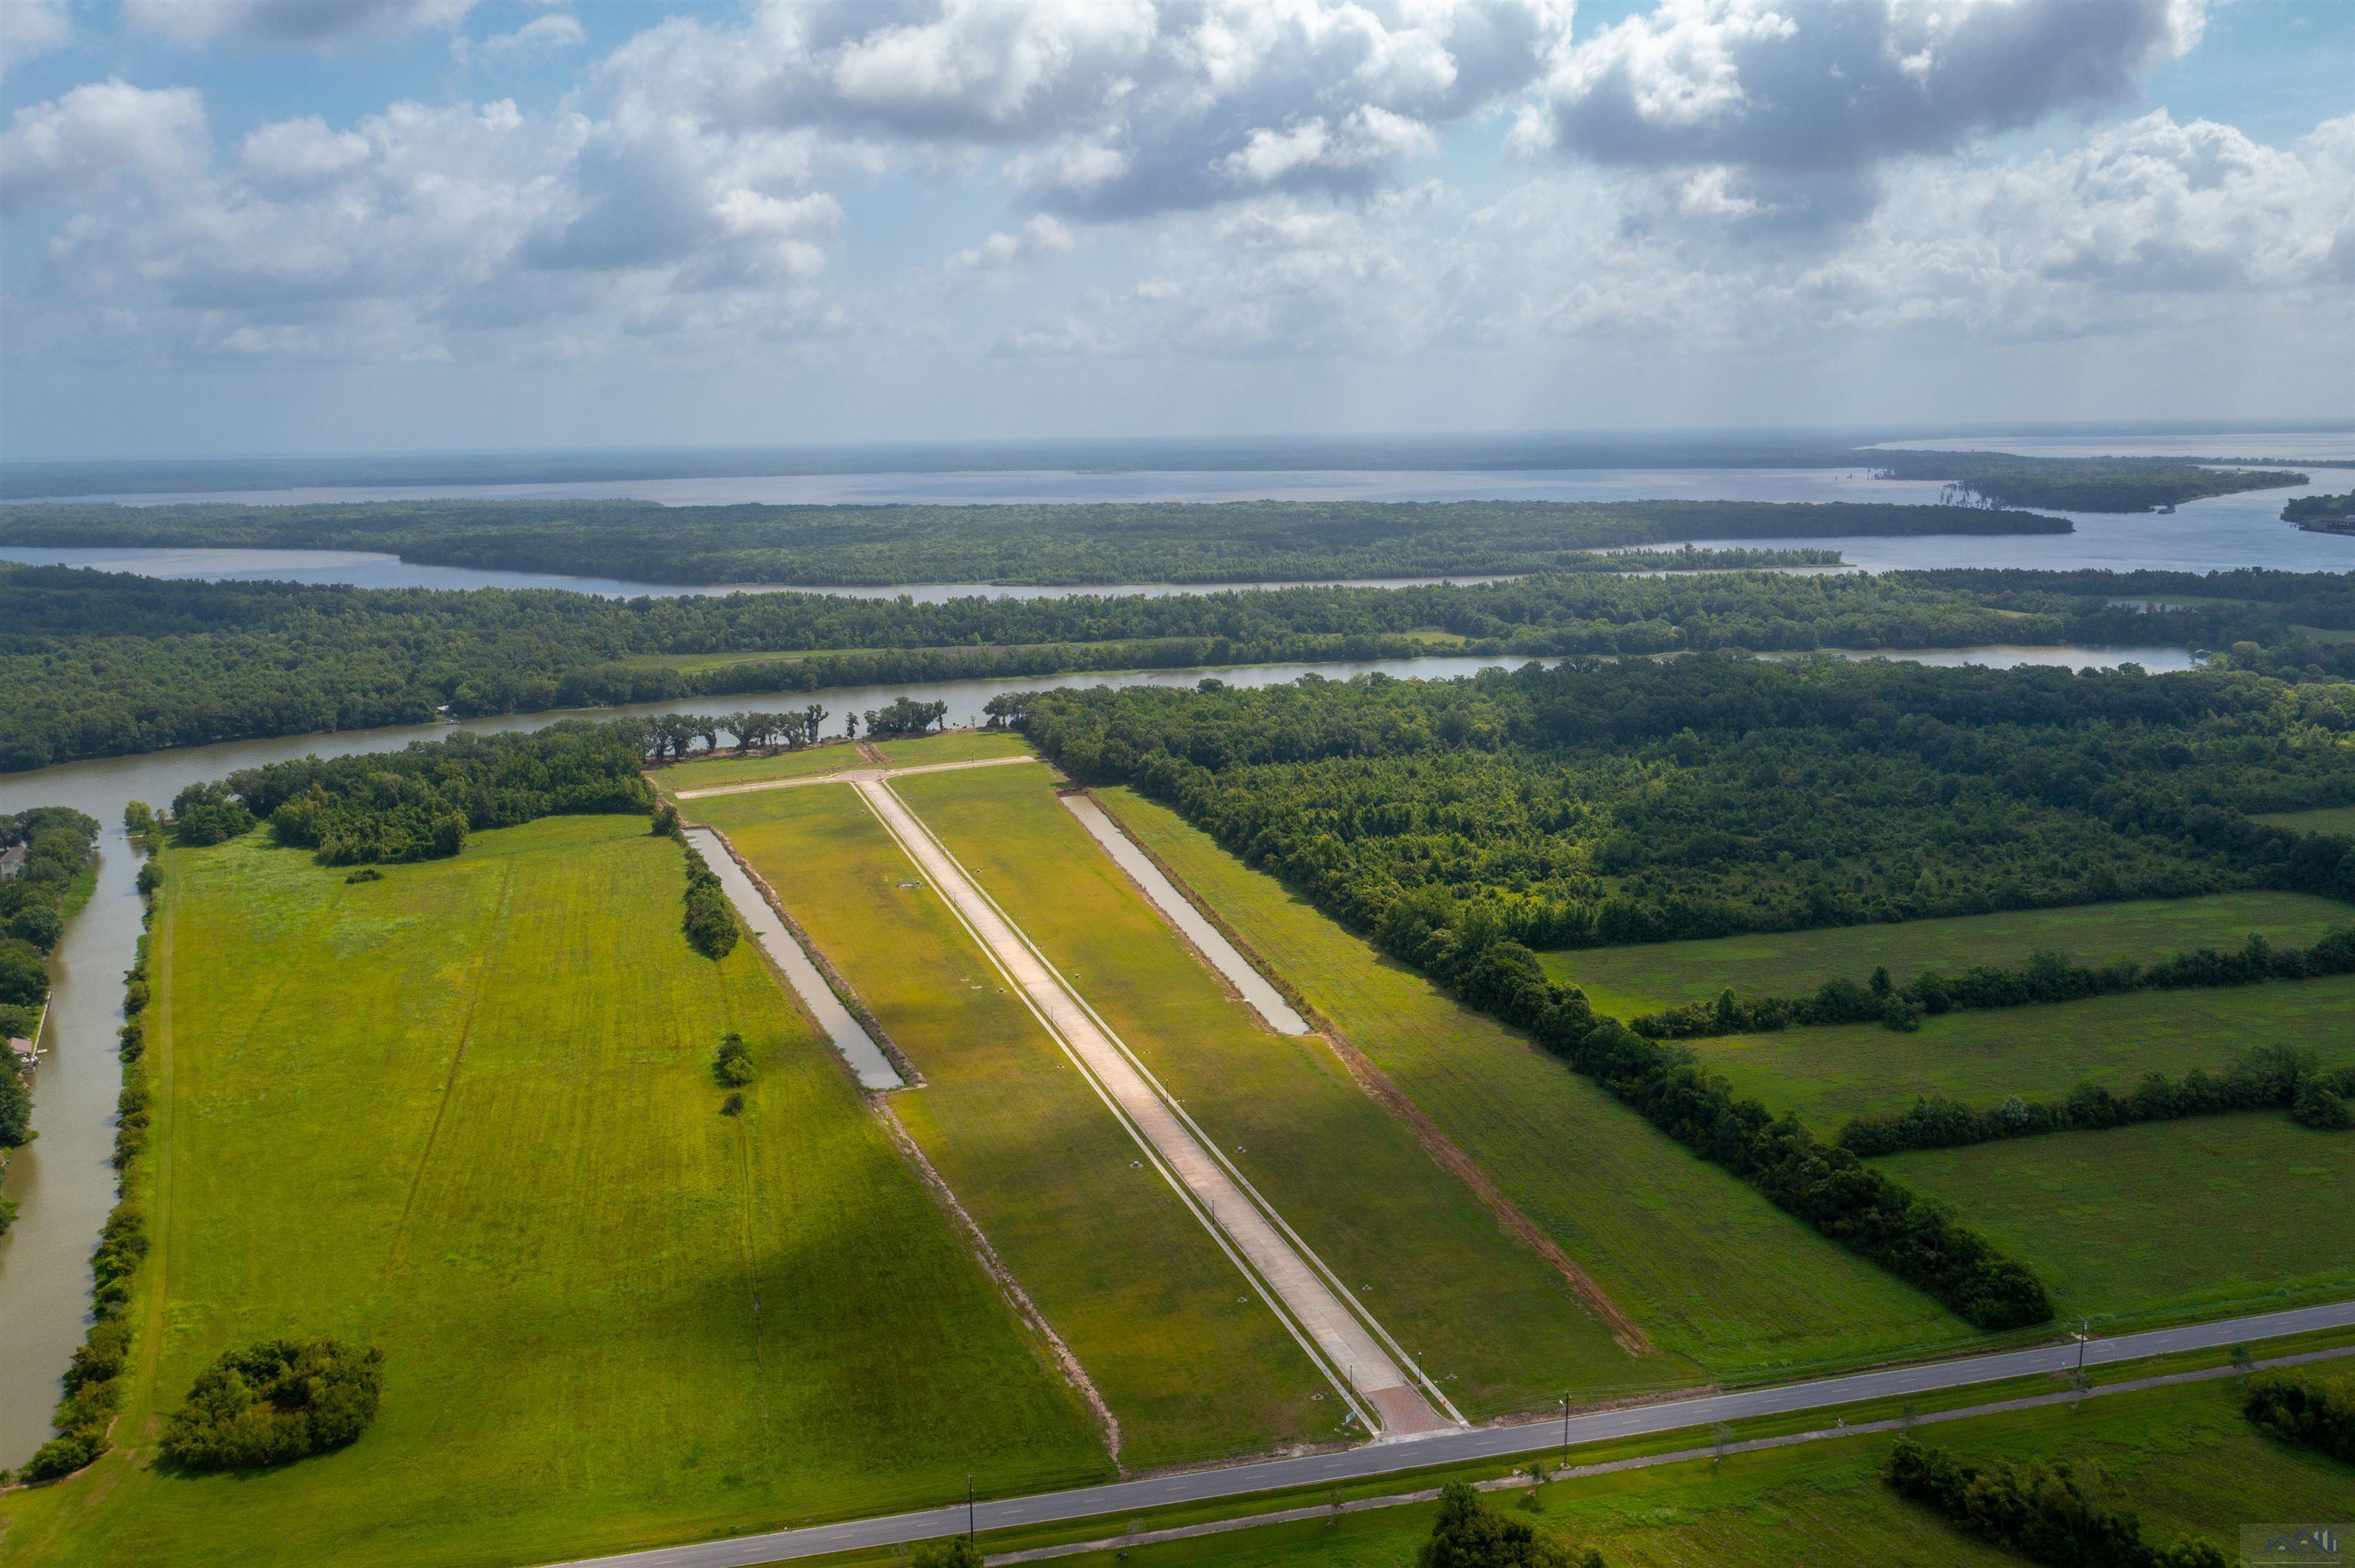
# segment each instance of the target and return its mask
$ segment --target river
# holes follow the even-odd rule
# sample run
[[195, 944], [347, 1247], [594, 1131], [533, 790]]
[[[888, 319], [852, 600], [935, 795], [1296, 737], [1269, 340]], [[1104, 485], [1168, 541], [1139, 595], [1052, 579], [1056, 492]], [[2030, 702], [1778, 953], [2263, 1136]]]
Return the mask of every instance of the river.
[[[242, 768], [308, 755], [328, 757], [391, 749], [461, 728], [476, 733], [529, 730], [570, 715], [538, 714], [239, 742], [61, 764], [33, 772], [0, 775], [0, 813], [43, 804], [74, 805], [105, 823], [99, 885], [88, 906], [69, 923], [59, 949], [49, 1051], [37, 1071], [32, 1123], [37, 1139], [14, 1153], [2, 1191], [22, 1207], [0, 1247], [0, 1467], [19, 1466], [47, 1436], [59, 1379], [88, 1321], [88, 1256], [113, 1197], [112, 1121], [120, 1075], [115, 1043], [122, 972], [130, 966], [141, 926], [135, 861], [120, 821], [132, 799], [165, 806], [184, 787]], [[997, 693], [1119, 684], [1191, 685], [1208, 674], [1239, 686], [1278, 683], [1313, 673], [1337, 680], [1369, 673], [1442, 679], [1533, 662], [1522, 657], [1443, 657], [1064, 675], [835, 688], [779, 694], [794, 708], [816, 701], [837, 715], [879, 706], [900, 696], [947, 702], [953, 723], [975, 724], [987, 699]], [[1934, 649], [1883, 655], [1937, 664], [2141, 664], [2156, 673], [2187, 669], [2192, 661], [2181, 648]], [[590, 710], [593, 718], [716, 711], [759, 705], [759, 694], [735, 695]]]

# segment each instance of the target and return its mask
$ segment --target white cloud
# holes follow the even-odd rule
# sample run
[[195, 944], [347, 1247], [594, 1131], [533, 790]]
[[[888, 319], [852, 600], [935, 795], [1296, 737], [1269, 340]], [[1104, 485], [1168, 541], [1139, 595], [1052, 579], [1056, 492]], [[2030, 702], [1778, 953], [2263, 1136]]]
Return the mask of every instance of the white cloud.
[[948, 266], [959, 270], [1000, 270], [1018, 260], [1073, 250], [1076, 242], [1070, 229], [1050, 216], [1040, 213], [1028, 219], [1018, 233], [993, 232], [975, 247], [963, 249], [950, 256]]
[[0, 0], [0, 76], [33, 57], [64, 47], [72, 37], [72, 24], [65, 7], [56, 0]]
[[156, 33], [183, 47], [200, 47], [224, 41], [257, 47], [294, 47], [327, 50], [349, 45], [394, 39], [418, 32], [454, 27], [473, 7], [476, 0], [123, 0], [123, 17], [132, 27]]
[[209, 156], [210, 138], [201, 95], [194, 89], [144, 90], [112, 79], [78, 87], [56, 99], [16, 110], [0, 141], [0, 206], [15, 207], [62, 198], [92, 201], [123, 180], [165, 181], [186, 176], [201, 167]]
[[453, 59], [463, 67], [477, 59], [486, 63], [546, 58], [567, 48], [581, 47], [586, 35], [579, 20], [570, 15], [559, 14], [539, 16], [509, 32], [494, 34], [477, 41], [461, 35], [451, 40]]

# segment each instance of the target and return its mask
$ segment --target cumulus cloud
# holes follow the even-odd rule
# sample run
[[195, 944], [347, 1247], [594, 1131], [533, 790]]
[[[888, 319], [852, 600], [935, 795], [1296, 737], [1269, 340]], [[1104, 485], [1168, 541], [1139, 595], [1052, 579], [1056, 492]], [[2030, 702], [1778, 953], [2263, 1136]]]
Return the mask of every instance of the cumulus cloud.
[[584, 43], [586, 34], [577, 18], [568, 14], [555, 14], [536, 18], [511, 31], [491, 35], [478, 41], [461, 36], [451, 40], [452, 58], [462, 67], [478, 59], [485, 63], [545, 58]]
[[63, 5], [55, 0], [11, 0], [0, 5], [0, 76], [24, 61], [64, 46], [72, 37], [72, 24]]
[[740, 29], [687, 17], [647, 31], [613, 57], [603, 75], [609, 91], [715, 128], [809, 128], [833, 136], [997, 154], [1008, 181], [1062, 215], [1114, 218], [1216, 205], [1273, 188], [1362, 194], [1394, 178], [1402, 162], [1433, 147], [1433, 129], [1521, 91], [1569, 34], [1568, 0], [1421, 0], [1376, 6], [1329, 0], [1213, 0], [1157, 5], [1136, 0], [1059, 5], [1033, 0], [921, 0], [906, 6], [772, 5]]
[[1799, 223], [1855, 219], [1875, 200], [1874, 170], [1895, 157], [1951, 153], [1977, 138], [2032, 124], [2056, 112], [2099, 107], [2126, 99], [2144, 72], [2198, 41], [2204, 0], [1960, 0], [1935, 5], [1907, 0], [1666, 0], [1654, 13], [1630, 17], [1556, 53], [1539, 91], [1515, 124], [1514, 143], [1523, 154], [1553, 153], [1596, 164], [1682, 175], [1700, 209], [1732, 216], [1778, 214]]
[[957, 250], [948, 259], [951, 269], [970, 270], [1000, 270], [1021, 260], [1071, 251], [1076, 243], [1070, 229], [1049, 215], [1039, 214], [1029, 219], [1018, 233], [992, 232], [980, 245]]
[[0, 140], [0, 207], [17, 207], [69, 196], [99, 196], [125, 181], [160, 182], [183, 177], [202, 166], [210, 154], [210, 138], [201, 95], [193, 89], [144, 90], [112, 79], [75, 88], [55, 100], [17, 109]]
[[349, 45], [396, 39], [417, 32], [454, 27], [473, 7], [476, 0], [123, 0], [123, 17], [131, 26], [160, 35], [183, 47], [199, 47], [224, 41], [260, 47], [293, 47], [328, 50]]

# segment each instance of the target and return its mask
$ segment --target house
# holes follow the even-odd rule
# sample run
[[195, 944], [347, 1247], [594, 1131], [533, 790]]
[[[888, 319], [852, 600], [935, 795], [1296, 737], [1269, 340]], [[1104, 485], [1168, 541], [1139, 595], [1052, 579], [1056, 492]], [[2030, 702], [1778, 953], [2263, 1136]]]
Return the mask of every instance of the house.
[[7, 880], [17, 876], [24, 868], [27, 856], [27, 847], [21, 844], [10, 846], [4, 851], [0, 851], [0, 880]]
[[32, 1039], [19, 1037], [10, 1037], [6, 1044], [19, 1069], [29, 1069], [37, 1061], [38, 1054]]

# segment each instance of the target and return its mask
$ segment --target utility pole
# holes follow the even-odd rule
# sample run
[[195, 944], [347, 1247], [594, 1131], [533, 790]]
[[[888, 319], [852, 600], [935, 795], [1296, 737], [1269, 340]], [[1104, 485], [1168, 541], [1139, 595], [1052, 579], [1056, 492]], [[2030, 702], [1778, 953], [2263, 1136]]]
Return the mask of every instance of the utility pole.
[[1560, 1402], [1563, 1414], [1562, 1453], [1564, 1466], [1568, 1466], [1570, 1447], [1570, 1414], [1571, 1408], [1570, 1391], [1566, 1390]]
[[2081, 1317], [2081, 1330], [2078, 1335], [2079, 1353], [2077, 1367], [2077, 1380], [2081, 1388], [2084, 1378], [2086, 1344], [2090, 1337], [2090, 1318]]
[[973, 1474], [968, 1472], [968, 1542], [975, 1540], [976, 1532], [975, 1523], [975, 1497]]

